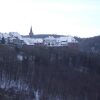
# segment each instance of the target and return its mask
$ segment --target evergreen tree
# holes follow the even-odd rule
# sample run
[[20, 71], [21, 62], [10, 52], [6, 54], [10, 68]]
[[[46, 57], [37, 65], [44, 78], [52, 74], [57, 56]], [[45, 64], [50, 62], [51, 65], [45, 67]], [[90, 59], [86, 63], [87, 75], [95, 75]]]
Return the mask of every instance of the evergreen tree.
[[5, 38], [3, 36], [1, 42], [3, 44], [5, 44]]

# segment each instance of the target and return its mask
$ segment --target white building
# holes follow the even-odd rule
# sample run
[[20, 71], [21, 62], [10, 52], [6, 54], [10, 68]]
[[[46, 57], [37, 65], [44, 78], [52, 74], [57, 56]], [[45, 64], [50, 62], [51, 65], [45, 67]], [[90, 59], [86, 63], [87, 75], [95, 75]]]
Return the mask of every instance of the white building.
[[48, 36], [50, 37], [44, 38], [44, 45], [52, 47], [52, 46], [56, 46], [57, 44], [56, 43], [56, 39], [52, 36]]
[[74, 37], [70, 36], [66, 36], [55, 38], [52, 36], [48, 36], [50, 37], [44, 38], [44, 45], [52, 47], [61, 46], [69, 46], [69, 44], [72, 45], [73, 43], [73, 45], [78, 43], [78, 42]]
[[39, 46], [43, 46], [44, 45], [50, 47], [64, 46], [75, 47], [77, 46], [78, 42], [74, 37], [70, 36], [66, 36], [55, 38], [53, 36], [49, 36], [45, 38], [37, 38], [23, 37], [18, 33], [16, 32], [12, 32], [8, 33], [0, 33], [0, 40], [2, 40], [3, 36], [7, 45], [8, 42], [8, 44], [23, 45], [23, 44], [37, 46], [35, 45]]
[[69, 43], [78, 43], [78, 42], [74, 37], [70, 36], [66, 36], [64, 37], [60, 37], [56, 39], [58, 44], [60, 45], [58, 46], [68, 46]]
[[36, 38], [23, 38], [24, 43], [27, 45], [42, 45], [43, 43], [43, 39], [39, 38], [34, 39]]

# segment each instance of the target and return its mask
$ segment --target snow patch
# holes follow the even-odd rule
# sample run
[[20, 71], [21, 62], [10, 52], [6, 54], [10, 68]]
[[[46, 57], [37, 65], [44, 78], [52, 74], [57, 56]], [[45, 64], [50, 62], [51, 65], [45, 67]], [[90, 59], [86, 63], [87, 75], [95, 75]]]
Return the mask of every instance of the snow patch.
[[19, 54], [18, 53], [17, 58], [20, 62], [21, 61], [23, 60], [23, 56]]

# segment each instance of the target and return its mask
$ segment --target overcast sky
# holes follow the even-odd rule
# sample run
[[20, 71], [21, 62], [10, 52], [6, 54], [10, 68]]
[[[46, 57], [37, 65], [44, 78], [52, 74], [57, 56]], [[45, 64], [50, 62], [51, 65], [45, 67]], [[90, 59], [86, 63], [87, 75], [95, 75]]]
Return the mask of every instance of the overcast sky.
[[0, 32], [16, 32], [16, 31], [23, 35], [24, 35], [28, 34], [31, 26], [32, 24], [34, 34], [59, 34], [76, 36], [83, 37], [88, 37], [98, 35], [100, 35], [100, 0], [0, 0]]

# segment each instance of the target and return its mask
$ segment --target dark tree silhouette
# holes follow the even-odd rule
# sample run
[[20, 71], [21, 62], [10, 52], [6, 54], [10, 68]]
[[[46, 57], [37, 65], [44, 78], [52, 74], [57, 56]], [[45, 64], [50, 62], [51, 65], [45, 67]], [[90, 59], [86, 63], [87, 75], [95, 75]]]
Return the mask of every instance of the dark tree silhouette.
[[5, 38], [3, 36], [1, 42], [3, 44], [5, 44]]

